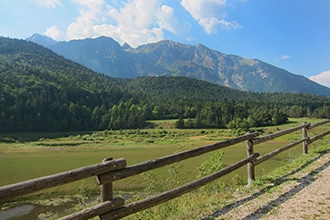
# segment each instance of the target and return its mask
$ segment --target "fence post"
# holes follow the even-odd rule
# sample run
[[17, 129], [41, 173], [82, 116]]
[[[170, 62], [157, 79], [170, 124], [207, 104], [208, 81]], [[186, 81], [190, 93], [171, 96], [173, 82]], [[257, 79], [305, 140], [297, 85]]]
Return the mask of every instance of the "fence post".
[[[112, 182], [108, 183], [101, 185], [101, 202], [109, 201], [113, 199], [113, 191]], [[113, 160], [113, 158], [106, 158], [101, 161], [104, 162]]]
[[[255, 179], [255, 171], [253, 162], [249, 162], [247, 165], [248, 184], [248, 186], [251, 186], [253, 182]], [[246, 143], [247, 155], [248, 157], [254, 154], [253, 146], [253, 142], [251, 140], [247, 140]]]
[[[304, 140], [306, 141], [303, 141], [302, 145], [303, 147], [303, 153], [304, 155], [308, 153], [308, 139]], [[308, 136], [307, 132], [308, 128], [307, 127], [303, 127], [302, 130], [302, 139], [308, 138]], [[304, 122], [303, 125], [308, 123], [306, 122]]]

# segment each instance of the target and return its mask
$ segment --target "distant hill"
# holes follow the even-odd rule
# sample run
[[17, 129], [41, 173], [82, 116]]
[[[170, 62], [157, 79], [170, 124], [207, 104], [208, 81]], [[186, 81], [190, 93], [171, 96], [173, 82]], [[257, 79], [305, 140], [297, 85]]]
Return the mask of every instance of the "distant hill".
[[[202, 80], [186, 77], [162, 76], [127, 78], [115, 78], [95, 72], [81, 65], [66, 59], [50, 50], [44, 47], [28, 41], [0, 37], [0, 132], [40, 132], [121, 129], [143, 128], [147, 120], [164, 119], [188, 119], [189, 123], [183, 127], [193, 128], [202, 127], [222, 128], [226, 127], [247, 129], [251, 127], [280, 124], [286, 122], [287, 116], [294, 117], [310, 117], [330, 118], [330, 99], [322, 96], [288, 93], [258, 93], [235, 90]], [[126, 45], [126, 50], [135, 50]]]
[[167, 40], [140, 46], [134, 49], [127, 44], [120, 46], [117, 42], [110, 38], [106, 37], [100, 37], [95, 39], [75, 40], [67, 42], [59, 42], [55, 44], [49, 45], [50, 49], [64, 57], [79, 63], [95, 71], [109, 75], [113, 77], [129, 78], [133, 78], [141, 76], [183, 76], [203, 80], [231, 88], [245, 91], [260, 92], [289, 92], [330, 96], [330, 88], [318, 84], [300, 75], [293, 74], [285, 70], [266, 63], [256, 59], [246, 59], [239, 56], [224, 54], [200, 44], [196, 45], [191, 45], [183, 44]]
[[131, 92], [150, 99], [154, 98], [162, 101], [160, 102], [165, 102], [168, 100], [182, 100], [194, 102], [194, 101], [219, 102], [226, 100], [236, 102], [266, 103], [284, 106], [300, 105], [302, 106], [308, 103], [312, 103], [318, 106], [325, 104], [330, 104], [330, 99], [326, 97], [307, 94], [283, 93], [260, 93], [237, 90], [222, 86], [202, 80], [185, 77], [162, 76], [160, 77], [139, 77], [134, 79], [124, 80], [123, 86], [125, 86]]

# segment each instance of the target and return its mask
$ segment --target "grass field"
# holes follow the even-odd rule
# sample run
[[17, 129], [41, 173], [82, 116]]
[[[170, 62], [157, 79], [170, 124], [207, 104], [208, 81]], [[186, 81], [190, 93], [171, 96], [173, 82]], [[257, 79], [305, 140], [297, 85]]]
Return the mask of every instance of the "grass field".
[[[156, 126], [152, 129], [95, 132], [84, 133], [48, 134], [0, 134], [0, 177], [0, 186], [14, 183], [30, 179], [101, 162], [105, 157], [125, 158], [130, 165], [152, 159], [224, 140], [237, 136], [237, 132], [226, 129], [208, 129], [180, 130], [174, 128], [175, 120], [167, 120], [163, 121], [152, 121]], [[181, 184], [196, 179], [198, 173], [198, 167], [214, 153], [211, 153], [181, 162], [175, 171]], [[271, 170], [302, 154], [301, 146], [298, 146], [256, 167], [256, 176], [265, 175]], [[280, 147], [301, 137], [301, 131], [255, 146], [255, 151], [263, 154]], [[115, 182], [115, 190], [122, 191], [133, 191], [146, 187], [148, 183], [141, 174], [136, 176]], [[88, 179], [49, 190], [51, 192], [57, 191], [75, 193], [82, 188], [88, 191], [99, 191], [92, 178]], [[224, 149], [223, 164], [228, 165], [246, 157], [245, 142], [237, 145]], [[264, 135], [276, 131], [300, 125], [305, 121], [313, 123], [321, 120], [311, 119], [291, 119], [289, 124], [275, 127], [258, 128]], [[156, 178], [156, 186], [160, 187], [169, 176], [169, 167], [164, 167], [151, 172]], [[246, 167], [224, 178], [223, 181], [246, 181]]]

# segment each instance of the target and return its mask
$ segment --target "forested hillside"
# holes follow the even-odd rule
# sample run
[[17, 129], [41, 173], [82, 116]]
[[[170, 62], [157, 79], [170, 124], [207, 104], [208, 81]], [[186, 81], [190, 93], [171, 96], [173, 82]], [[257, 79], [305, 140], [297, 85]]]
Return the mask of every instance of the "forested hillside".
[[130, 94], [125, 90], [116, 85], [110, 77], [98, 74], [82, 66], [58, 56], [49, 50], [35, 44], [24, 41], [5, 38], [0, 38], [0, 75], [1, 79], [0, 84], [0, 132], [37, 131], [55, 131], [78, 130], [106, 129], [111, 118], [109, 111], [114, 105], [118, 105], [122, 102], [133, 102], [134, 96]]
[[[285, 93], [265, 93], [249, 92], [231, 89], [227, 87], [221, 86], [202, 80], [198, 80], [185, 77], [179, 77], [165, 76], [163, 77], [141, 77], [131, 80], [122, 79], [122, 85], [128, 88], [131, 92], [144, 94], [144, 96], [151, 96], [147, 99], [153, 98], [167, 100], [169, 99], [204, 101], [221, 101], [225, 99], [237, 102], [243, 102], [247, 101], [265, 103], [270, 103], [288, 106], [295, 105], [308, 106], [314, 109], [318, 106], [325, 104], [329, 104], [330, 100], [328, 97], [307, 94]], [[116, 80], [118, 84], [121, 81], [117, 78]]]
[[221, 127], [240, 128], [248, 131], [249, 127], [280, 124], [287, 121], [287, 117], [300, 117], [304, 116], [330, 118], [330, 99], [325, 97], [309, 95], [282, 93], [256, 93], [234, 90], [204, 81], [183, 77], [142, 77], [134, 79], [124, 79], [114, 78], [94, 72], [78, 64], [57, 55], [48, 49], [30, 42], [0, 37], [0, 132], [28, 132], [95, 130], [137, 128], [143, 128], [147, 120], [156, 119], [178, 119], [177, 126], [182, 128], [201, 127]]
[[142, 101], [147, 102], [149, 106], [153, 106], [153, 109], [146, 113], [149, 118], [157, 119], [168, 118], [174, 118], [187, 119], [184, 126], [180, 122], [178, 127], [220, 127], [241, 128], [246, 129], [259, 126], [281, 124], [286, 122], [288, 117], [307, 117], [330, 118], [330, 99], [326, 97], [305, 94], [285, 93], [261, 93], [245, 92], [231, 89], [204, 81], [183, 77], [142, 77], [128, 81], [128, 89], [143, 98]]

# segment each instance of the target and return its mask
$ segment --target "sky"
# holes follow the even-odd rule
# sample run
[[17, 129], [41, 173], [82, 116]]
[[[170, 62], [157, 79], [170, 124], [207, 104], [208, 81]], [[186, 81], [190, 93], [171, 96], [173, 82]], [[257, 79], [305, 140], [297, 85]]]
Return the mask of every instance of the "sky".
[[25, 39], [35, 33], [45, 35], [59, 41], [67, 41], [75, 39], [94, 38], [100, 36], [109, 36], [121, 44], [128, 43], [133, 47], [162, 40], [171, 40], [190, 45], [202, 44], [210, 48], [226, 54], [232, 54], [251, 59], [258, 59], [273, 65], [287, 70], [292, 73], [304, 76], [326, 86], [330, 87], [330, 0], [325, 0], [0, 0], [0, 36], [21, 39]]

